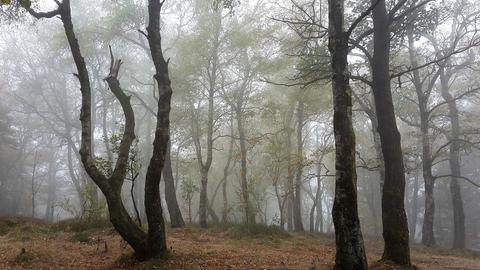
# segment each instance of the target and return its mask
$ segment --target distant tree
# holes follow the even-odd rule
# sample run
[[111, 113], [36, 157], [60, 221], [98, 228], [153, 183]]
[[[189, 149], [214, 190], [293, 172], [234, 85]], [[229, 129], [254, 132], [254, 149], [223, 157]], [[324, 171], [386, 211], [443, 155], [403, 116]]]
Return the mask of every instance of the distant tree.
[[187, 206], [189, 222], [191, 225], [193, 220], [192, 217], [192, 210], [191, 212], [192, 206], [192, 202], [193, 198], [195, 195], [199, 190], [199, 189], [195, 182], [188, 178], [187, 178], [183, 180], [182, 180], [180, 188], [181, 190], [181, 195], [183, 199], [187, 202]]

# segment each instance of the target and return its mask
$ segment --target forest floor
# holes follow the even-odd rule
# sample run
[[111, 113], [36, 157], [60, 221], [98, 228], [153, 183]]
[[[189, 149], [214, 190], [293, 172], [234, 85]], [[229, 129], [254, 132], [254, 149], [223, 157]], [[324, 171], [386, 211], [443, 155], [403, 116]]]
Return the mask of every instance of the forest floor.
[[[66, 222], [55, 224], [47, 224], [34, 219], [15, 217], [0, 217], [0, 269], [76, 269], [102, 270], [113, 269], [246, 269], [313, 269], [320, 270], [333, 268], [335, 249], [333, 236], [308, 233], [286, 233], [271, 227], [257, 226], [247, 232], [243, 226], [213, 227], [205, 230], [194, 227], [179, 229], [169, 229], [167, 243], [171, 253], [167, 260], [139, 263], [133, 259], [131, 250], [107, 223], [99, 224], [84, 228], [72, 222]], [[412, 247], [412, 260], [418, 269], [480, 269], [480, 254], [471, 252]], [[382, 244], [380, 240], [367, 239], [366, 244], [370, 269], [396, 269], [386, 264], [378, 262], [382, 251]]]

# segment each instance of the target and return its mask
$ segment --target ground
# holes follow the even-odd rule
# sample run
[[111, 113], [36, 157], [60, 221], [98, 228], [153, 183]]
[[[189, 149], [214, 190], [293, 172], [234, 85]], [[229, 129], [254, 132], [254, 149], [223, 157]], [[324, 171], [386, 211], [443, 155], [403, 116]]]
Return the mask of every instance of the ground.
[[[215, 227], [205, 230], [194, 227], [168, 230], [168, 246], [170, 250], [169, 258], [164, 261], [138, 263], [133, 259], [131, 250], [108, 225], [83, 228], [67, 223], [50, 225], [37, 220], [15, 217], [2, 217], [0, 221], [0, 269], [79, 269], [99, 270], [116, 269], [241, 269], [331, 269], [334, 261], [335, 248], [333, 236], [307, 233], [288, 234], [272, 228], [254, 228], [253, 233], [245, 233], [245, 228], [237, 226], [229, 227]], [[480, 255], [474, 253], [412, 247], [412, 259], [418, 269], [480, 269]], [[396, 269], [378, 261], [381, 255], [381, 241], [368, 239], [366, 243], [370, 269]]]

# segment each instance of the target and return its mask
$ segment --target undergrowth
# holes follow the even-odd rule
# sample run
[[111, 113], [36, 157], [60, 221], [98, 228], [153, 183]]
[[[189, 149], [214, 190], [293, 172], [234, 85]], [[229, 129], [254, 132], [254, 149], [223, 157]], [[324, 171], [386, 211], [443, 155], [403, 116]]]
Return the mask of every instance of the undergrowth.
[[82, 232], [87, 230], [98, 229], [111, 228], [112, 226], [109, 220], [105, 219], [97, 218], [92, 218], [84, 219], [73, 218], [69, 219], [66, 219], [53, 224], [53, 230], [55, 231], [78, 232]]
[[259, 238], [280, 239], [287, 238], [291, 236], [289, 233], [283, 230], [279, 227], [274, 225], [256, 224], [225, 224], [221, 225], [214, 225], [210, 230], [215, 233], [216, 232], [224, 232], [226, 236], [236, 239], [249, 238]]

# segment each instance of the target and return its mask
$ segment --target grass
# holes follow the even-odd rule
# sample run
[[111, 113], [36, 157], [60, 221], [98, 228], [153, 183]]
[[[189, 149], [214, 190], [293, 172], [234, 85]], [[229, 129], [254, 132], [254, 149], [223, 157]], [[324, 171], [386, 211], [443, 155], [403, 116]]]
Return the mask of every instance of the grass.
[[94, 229], [98, 229], [111, 228], [112, 226], [109, 220], [101, 218], [90, 218], [86, 219], [72, 218], [57, 222], [57, 223], [53, 224], [53, 229], [54, 231], [77, 232], [81, 232]]
[[81, 232], [76, 232], [72, 235], [71, 240], [74, 242], [86, 243], [90, 242], [90, 236], [87, 232], [83, 231]]
[[416, 251], [417, 252], [419, 252], [427, 254], [433, 254], [447, 256], [463, 257], [465, 258], [480, 259], [480, 252], [466, 249], [460, 250], [462, 249], [453, 249], [436, 246], [432, 247], [427, 247], [419, 245], [412, 245], [412, 249]]
[[234, 239], [246, 239], [250, 238], [261, 239], [282, 239], [289, 238], [291, 235], [287, 232], [283, 230], [279, 227], [274, 225], [254, 224], [229, 224], [224, 226], [226, 236], [230, 237]]
[[16, 239], [23, 241], [27, 241], [34, 235], [40, 234], [44, 235], [49, 234], [52, 232], [50, 224], [38, 219], [16, 216], [4, 216], [0, 218], [0, 236], [4, 236], [10, 234]]

